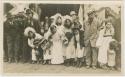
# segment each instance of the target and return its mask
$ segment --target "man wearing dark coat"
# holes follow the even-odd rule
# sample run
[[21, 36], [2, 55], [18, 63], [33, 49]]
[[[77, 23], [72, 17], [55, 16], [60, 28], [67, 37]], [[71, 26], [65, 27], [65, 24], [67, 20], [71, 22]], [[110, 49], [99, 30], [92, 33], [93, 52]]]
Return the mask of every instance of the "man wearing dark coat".
[[9, 62], [14, 62], [12, 61], [18, 62], [19, 58], [20, 46], [21, 32], [22, 32], [21, 29], [22, 26], [21, 25], [18, 20], [19, 20], [17, 16], [11, 15], [10, 14], [8, 18], [7, 16], [7, 20], [5, 21], [4, 28], [6, 36], [8, 50], [8, 54]]

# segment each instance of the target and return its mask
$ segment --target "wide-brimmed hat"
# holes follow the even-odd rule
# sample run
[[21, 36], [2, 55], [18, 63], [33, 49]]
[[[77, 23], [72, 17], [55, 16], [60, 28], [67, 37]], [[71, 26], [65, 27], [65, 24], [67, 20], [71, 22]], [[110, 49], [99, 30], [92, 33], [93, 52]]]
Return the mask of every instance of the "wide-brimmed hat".
[[33, 14], [32, 10], [31, 9], [27, 9], [26, 12], [26, 14]]
[[63, 16], [62, 17], [61, 13], [56, 13], [54, 16], [56, 20], [58, 17], [61, 17], [62, 20]]
[[67, 19], [72, 21], [72, 18], [68, 15], [66, 15], [62, 18], [65, 18], [62, 20], [66, 21], [64, 20], [68, 20]]
[[28, 33], [31, 32], [36, 33], [35, 29], [31, 27], [27, 27], [24, 31], [24, 35], [27, 36], [28, 36]]
[[96, 12], [95, 9], [90, 9], [87, 14], [90, 15]]

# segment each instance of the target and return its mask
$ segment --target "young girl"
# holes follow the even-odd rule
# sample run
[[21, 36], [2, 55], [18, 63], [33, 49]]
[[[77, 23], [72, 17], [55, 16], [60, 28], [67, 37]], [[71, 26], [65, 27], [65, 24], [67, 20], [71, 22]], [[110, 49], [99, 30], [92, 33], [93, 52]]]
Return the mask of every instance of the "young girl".
[[[107, 63], [107, 52], [109, 48], [109, 44], [111, 41], [114, 34], [114, 29], [111, 23], [111, 22], [108, 21], [102, 30], [100, 30], [100, 32], [99, 37], [97, 42], [100, 41], [98, 44], [99, 49], [98, 58], [98, 62], [100, 63], [100, 67], [104, 69], [107, 69], [106, 65]], [[99, 44], [100, 44], [100, 45], [99, 46]]]
[[113, 38], [109, 45], [108, 54], [108, 65], [111, 70], [114, 70], [115, 69], [116, 61], [116, 53], [119, 49], [118, 46], [118, 42], [115, 40]]
[[76, 62], [76, 67], [81, 67], [82, 65], [82, 61], [84, 54], [84, 40], [83, 42], [84, 37], [83, 34], [84, 36], [84, 31], [82, 30], [80, 30], [80, 24], [77, 23], [79, 22], [75, 23], [74, 24], [73, 31], [74, 35], [75, 47], [75, 56], [77, 61]]
[[66, 59], [65, 60], [65, 65], [68, 66], [72, 65], [75, 55], [74, 56], [75, 52], [74, 39], [72, 30], [72, 26], [71, 17], [67, 15], [65, 16], [64, 17], [64, 26], [63, 31], [65, 35], [66, 38], [64, 42], [65, 53], [64, 51]]
[[45, 40], [42, 44], [41, 46], [43, 50], [43, 60], [44, 60], [43, 64], [51, 64], [51, 48], [50, 50], [51, 45], [50, 41]]
[[62, 64], [64, 61], [62, 47], [62, 37], [58, 31], [57, 30], [56, 26], [53, 24], [52, 26], [51, 24], [50, 30], [52, 34], [50, 35], [52, 44], [51, 49], [51, 63], [54, 64]]
[[32, 49], [32, 54], [31, 52], [32, 56], [32, 62], [33, 64], [37, 62], [39, 57], [38, 57], [40, 54], [39, 48], [40, 42], [41, 44], [44, 40], [42, 36], [40, 34], [36, 33], [36, 31], [31, 27], [27, 27], [24, 32], [25, 36], [29, 37], [28, 38], [28, 44]]

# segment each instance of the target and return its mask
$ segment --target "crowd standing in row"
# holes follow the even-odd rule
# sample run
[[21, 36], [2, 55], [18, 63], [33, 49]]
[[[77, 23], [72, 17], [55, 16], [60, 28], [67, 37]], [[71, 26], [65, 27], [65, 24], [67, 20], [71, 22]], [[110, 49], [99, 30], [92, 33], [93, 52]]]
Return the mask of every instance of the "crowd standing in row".
[[88, 18], [86, 22], [85, 20], [82, 26], [80, 22], [79, 23], [79, 19], [75, 11], [71, 11], [69, 15], [62, 16], [60, 13], [58, 13], [50, 17], [45, 16], [45, 21], [40, 23], [39, 20], [37, 20], [33, 19], [33, 14], [32, 10], [28, 9], [27, 8], [26, 13], [22, 12], [20, 12], [16, 15], [11, 15], [10, 12], [7, 16], [7, 20], [4, 23], [4, 43], [5, 59], [10, 63], [14, 62], [18, 63], [20, 61], [27, 62], [31, 59], [33, 64], [37, 63], [48, 64], [64, 64], [65, 66], [69, 66], [82, 67], [84, 62], [86, 64], [86, 68], [90, 68], [91, 67], [96, 70], [98, 63], [100, 68], [107, 69], [107, 66], [114, 70], [115, 64], [115, 59], [116, 53], [115, 53], [118, 49], [117, 42], [114, 38], [113, 40], [114, 33], [114, 29], [112, 24], [109, 20], [105, 20], [105, 21], [99, 19], [96, 15], [96, 11], [91, 9], [88, 13]]

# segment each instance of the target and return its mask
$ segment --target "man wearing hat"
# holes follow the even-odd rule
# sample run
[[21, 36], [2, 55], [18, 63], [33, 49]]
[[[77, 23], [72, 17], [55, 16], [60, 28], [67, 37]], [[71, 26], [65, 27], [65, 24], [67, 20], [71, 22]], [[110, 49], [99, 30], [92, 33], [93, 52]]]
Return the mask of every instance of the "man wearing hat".
[[10, 15], [4, 25], [5, 27], [6, 36], [7, 40], [8, 52], [9, 62], [16, 61], [14, 62], [18, 62], [19, 58], [19, 55], [18, 54], [20, 50], [20, 38], [21, 34], [20, 36], [21, 30], [21, 28], [19, 27], [22, 27], [18, 25], [20, 25], [18, 21], [19, 20], [17, 16], [14, 16]]
[[8, 13], [6, 17], [7, 19], [4, 23], [4, 61], [7, 62], [8, 60], [8, 45], [7, 41], [8, 29], [8, 25], [11, 25], [8, 23], [12, 22], [11, 19], [12, 21], [12, 17], [11, 13]]
[[96, 69], [97, 64], [98, 50], [96, 47], [96, 42], [98, 34], [98, 31], [101, 25], [101, 22], [98, 21], [95, 16], [95, 11], [94, 10], [90, 10], [88, 13], [88, 19], [84, 24], [84, 41], [85, 45], [86, 57], [86, 64], [87, 66], [85, 67], [90, 68], [91, 65], [93, 69]]

